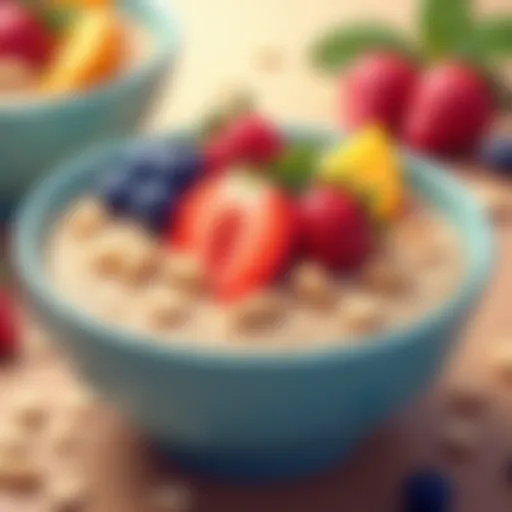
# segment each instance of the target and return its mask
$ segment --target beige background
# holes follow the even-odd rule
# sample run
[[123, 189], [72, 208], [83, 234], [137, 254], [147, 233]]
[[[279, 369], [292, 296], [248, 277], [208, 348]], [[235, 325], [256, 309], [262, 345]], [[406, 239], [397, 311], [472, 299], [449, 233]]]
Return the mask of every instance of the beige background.
[[[331, 83], [311, 73], [304, 61], [304, 46], [321, 27], [338, 20], [346, 22], [362, 16], [385, 18], [405, 28], [409, 27], [416, 2], [411, 0], [173, 0], [174, 11], [182, 22], [186, 36], [186, 48], [150, 124], [150, 129], [161, 129], [195, 119], [206, 105], [237, 87], [249, 87], [257, 93], [265, 110], [280, 119], [334, 123], [336, 119], [335, 89]], [[491, 405], [488, 416], [484, 423], [475, 455], [463, 464], [456, 464], [445, 457], [436, 442], [442, 416], [442, 393], [432, 393], [400, 417], [393, 420], [357, 451], [351, 459], [332, 472], [303, 482], [258, 489], [230, 486], [169, 472], [190, 484], [196, 499], [195, 511], [204, 512], [397, 512], [398, 491], [403, 474], [419, 464], [430, 463], [442, 465], [457, 480], [457, 512], [510, 512], [512, 508], [512, 484], [506, 485], [503, 476], [504, 463], [512, 458], [512, 396], [509, 390], [490, 385], [489, 390]], [[144, 483], [154, 472], [157, 465], [141, 441], [120, 421], [107, 412], [99, 418], [93, 443], [87, 457], [98, 488], [98, 511], [127, 512], [137, 509]], [[500, 271], [482, 307], [469, 326], [467, 339], [456, 356], [451, 373], [471, 379], [487, 375], [486, 357], [500, 337], [509, 336], [512, 344], [512, 316], [510, 312], [510, 291], [512, 283], [512, 266], [505, 263], [512, 260], [512, 228], [500, 230]], [[52, 359], [43, 364], [27, 362], [21, 374], [17, 370], [7, 375], [8, 381], [19, 382], [20, 378], [41, 379], [51, 385], [67, 378]], [[282, 68], [273, 72], [262, 70], [258, 63], [258, 54], [267, 47], [276, 48], [282, 58]], [[504, 9], [512, 13], [512, 0], [486, 0], [480, 7]], [[27, 511], [26, 506], [4, 505], [0, 500], [0, 511]]]

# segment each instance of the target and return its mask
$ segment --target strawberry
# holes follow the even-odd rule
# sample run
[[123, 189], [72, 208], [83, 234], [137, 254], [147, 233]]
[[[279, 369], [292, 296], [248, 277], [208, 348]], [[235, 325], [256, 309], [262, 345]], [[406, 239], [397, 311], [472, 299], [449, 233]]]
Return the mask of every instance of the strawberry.
[[17, 58], [21, 59], [36, 67], [41, 67], [47, 62], [51, 54], [53, 45], [52, 38], [41, 21], [20, 3], [10, 0], [0, 2], [0, 57]]
[[320, 263], [333, 270], [339, 271], [350, 270], [358, 267], [363, 263], [372, 246], [372, 233], [371, 224], [366, 212], [360, 202], [352, 195], [346, 191], [324, 186], [320, 186], [312, 189], [300, 199], [299, 208], [299, 220], [302, 233], [301, 242], [301, 247], [306, 256]]
[[423, 76], [412, 97], [404, 129], [404, 139], [411, 146], [421, 151], [443, 156], [461, 154], [471, 151], [477, 147], [492, 119], [495, 106], [493, 95], [487, 83], [475, 70], [461, 62], [450, 62], [430, 69]]
[[378, 123], [393, 131], [399, 130], [407, 103], [416, 81], [417, 75], [416, 69], [410, 61], [399, 55], [391, 53], [373, 53], [365, 56], [359, 60], [348, 75], [343, 92], [345, 106], [349, 127], [353, 129], [367, 124]]
[[19, 335], [18, 328], [15, 316], [15, 311], [11, 300], [5, 291], [0, 291], [0, 358], [12, 356], [16, 350], [19, 342]]
[[218, 176], [202, 182], [185, 197], [177, 215], [176, 221], [170, 232], [170, 243], [179, 250], [196, 254], [205, 264], [209, 281], [215, 295], [222, 300], [232, 300], [251, 293], [271, 283], [278, 275], [291, 256], [294, 240], [294, 221], [293, 210], [286, 196], [278, 189], [257, 175], [245, 173]]

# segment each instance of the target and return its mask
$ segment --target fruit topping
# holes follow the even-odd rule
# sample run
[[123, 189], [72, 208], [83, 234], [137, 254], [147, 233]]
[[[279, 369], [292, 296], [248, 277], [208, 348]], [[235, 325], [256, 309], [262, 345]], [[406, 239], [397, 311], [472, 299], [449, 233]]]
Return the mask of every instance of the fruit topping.
[[14, 307], [11, 300], [4, 291], [0, 291], [0, 358], [12, 356], [17, 349], [19, 341], [19, 334]]
[[118, 214], [122, 214], [126, 211], [131, 191], [130, 174], [123, 169], [119, 169], [109, 173], [109, 174], [101, 179], [98, 185], [98, 189], [100, 196], [111, 212]]
[[482, 151], [482, 156], [484, 163], [496, 170], [508, 172], [512, 172], [512, 138], [493, 138], [486, 142]]
[[364, 261], [372, 248], [373, 238], [371, 223], [365, 210], [359, 200], [347, 191], [341, 190], [326, 186], [319, 186], [310, 190], [300, 199], [299, 208], [299, 220], [301, 231], [301, 247], [307, 257], [321, 264], [330, 269], [338, 271], [349, 270], [359, 267]]
[[347, 188], [362, 198], [367, 204], [373, 215], [380, 221], [388, 221], [396, 217], [402, 209], [405, 199], [405, 186], [397, 152], [392, 142], [383, 130], [375, 126], [355, 134], [346, 141], [334, 148], [325, 158], [320, 167], [318, 179], [322, 182], [342, 188]]
[[137, 151], [126, 163], [126, 168], [119, 169], [105, 177], [100, 184], [100, 193], [109, 209], [116, 214], [131, 216], [153, 230], [159, 231], [167, 226], [177, 197], [187, 189], [203, 170], [203, 159], [191, 145], [183, 144], [169, 145], [159, 142]]
[[407, 143], [419, 150], [444, 156], [461, 154], [474, 150], [479, 144], [492, 119], [495, 103], [491, 89], [484, 79], [473, 69], [462, 63], [452, 62], [433, 68], [425, 73], [413, 95], [405, 122], [404, 137]]
[[0, 2], [0, 58], [19, 59], [28, 63], [33, 67], [38, 68], [45, 64], [51, 55], [53, 44], [52, 38], [44, 26], [39, 20], [31, 11], [20, 3], [9, 0]]
[[42, 90], [49, 93], [70, 93], [90, 88], [102, 82], [116, 73], [122, 64], [125, 57], [125, 48], [124, 33], [121, 21], [113, 10], [101, 7], [93, 7], [82, 10], [63, 38], [54, 60], [50, 65], [45, 75], [41, 85]]
[[148, 227], [156, 231], [160, 231], [167, 225], [169, 217], [172, 212], [172, 208], [175, 202], [175, 197], [160, 180], [156, 179], [144, 182], [132, 188], [130, 196], [128, 198], [127, 213]]
[[348, 124], [352, 128], [358, 128], [362, 126], [378, 122], [395, 132], [399, 131], [404, 113], [410, 96], [415, 84], [417, 76], [415, 67], [403, 56], [391, 53], [371, 53], [361, 58], [347, 76], [343, 93]]
[[248, 113], [235, 119], [206, 144], [205, 151], [209, 165], [209, 170], [214, 171], [224, 168], [234, 163], [245, 163], [257, 165], [265, 165], [273, 162], [281, 153], [284, 147], [284, 143], [281, 133], [272, 123], [258, 114]]
[[171, 233], [171, 242], [179, 249], [196, 255], [204, 262], [208, 281], [216, 296], [225, 300], [235, 299], [256, 291], [274, 280], [290, 257], [294, 239], [293, 210], [285, 194], [258, 175], [246, 172], [236, 172], [225, 176], [216, 177], [201, 183], [186, 196], [178, 211], [175, 227]]

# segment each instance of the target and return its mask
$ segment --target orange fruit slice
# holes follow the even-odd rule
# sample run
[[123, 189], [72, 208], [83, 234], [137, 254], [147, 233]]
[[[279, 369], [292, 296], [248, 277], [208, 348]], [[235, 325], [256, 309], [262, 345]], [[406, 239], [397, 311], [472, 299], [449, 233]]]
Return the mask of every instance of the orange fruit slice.
[[53, 93], [69, 93], [90, 88], [110, 78], [120, 69], [125, 56], [124, 29], [123, 25], [117, 14], [111, 9], [100, 7], [94, 7], [82, 11], [60, 43], [53, 61], [42, 78], [41, 88], [44, 92]]

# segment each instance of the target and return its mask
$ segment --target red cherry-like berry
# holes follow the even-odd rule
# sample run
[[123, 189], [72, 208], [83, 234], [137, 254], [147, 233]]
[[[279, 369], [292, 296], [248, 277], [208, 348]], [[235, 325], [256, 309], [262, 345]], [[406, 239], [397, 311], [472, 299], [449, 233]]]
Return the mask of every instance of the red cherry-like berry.
[[342, 89], [344, 108], [348, 122], [350, 128], [357, 128], [367, 124], [380, 123], [391, 131], [399, 130], [407, 104], [417, 78], [417, 71], [412, 63], [404, 57], [390, 53], [373, 53], [365, 56], [357, 62], [347, 77]]
[[205, 150], [207, 169], [212, 173], [226, 168], [230, 165], [236, 163], [246, 163], [258, 165], [265, 165], [273, 162], [281, 153], [284, 147], [284, 140], [279, 130], [269, 121], [258, 114], [250, 113], [236, 118], [212, 140], [207, 143]]
[[421, 151], [444, 156], [470, 152], [477, 148], [492, 118], [495, 105], [493, 95], [488, 85], [477, 72], [464, 64], [455, 62], [436, 67], [426, 72], [412, 97], [405, 124], [404, 140], [411, 146]]
[[352, 195], [345, 191], [337, 190], [325, 186], [312, 189], [301, 198], [298, 206], [301, 234], [301, 247], [306, 256], [336, 271], [352, 270], [361, 265], [371, 250], [373, 240], [371, 223], [366, 212], [360, 202]]
[[19, 342], [19, 335], [14, 306], [6, 292], [0, 291], [0, 358], [3, 358], [11, 356], [15, 353]]
[[271, 283], [289, 261], [292, 252], [295, 232], [293, 210], [287, 197], [278, 189], [258, 176], [246, 174], [228, 174], [214, 177], [201, 183], [185, 196], [170, 235], [170, 243], [179, 250], [195, 254], [205, 264], [210, 284], [216, 297], [222, 300], [234, 300], [251, 293]]
[[35, 67], [41, 67], [49, 59], [52, 49], [52, 38], [38, 18], [20, 3], [10, 0], [5, 0], [0, 3], [0, 57], [19, 58], [29, 63]]

